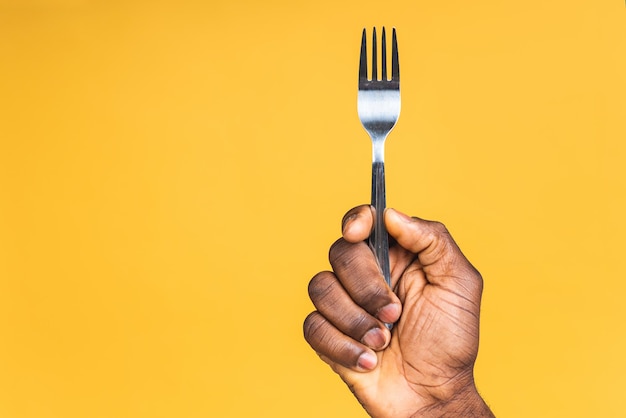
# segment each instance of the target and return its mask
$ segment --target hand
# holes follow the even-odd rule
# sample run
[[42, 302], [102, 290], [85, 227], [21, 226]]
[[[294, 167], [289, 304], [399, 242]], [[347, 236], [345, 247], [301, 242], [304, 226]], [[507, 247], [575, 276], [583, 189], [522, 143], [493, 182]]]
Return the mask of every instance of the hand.
[[[480, 299], [483, 285], [481, 276], [464, 256], [446, 229], [442, 224], [409, 217], [392, 209], [385, 211], [385, 222], [391, 238], [390, 253], [392, 291], [385, 283], [374, 256], [366, 242], [373, 225], [372, 207], [365, 205], [353, 209], [345, 215], [342, 225], [343, 237], [332, 245], [329, 256], [333, 271], [319, 272], [309, 283], [309, 295], [317, 310], [311, 313], [304, 322], [305, 339], [318, 354], [345, 382], [369, 414], [375, 417], [457, 416], [493, 416], [479, 395], [474, 384], [473, 369], [478, 350]], [[385, 323], [396, 323], [390, 333]]]

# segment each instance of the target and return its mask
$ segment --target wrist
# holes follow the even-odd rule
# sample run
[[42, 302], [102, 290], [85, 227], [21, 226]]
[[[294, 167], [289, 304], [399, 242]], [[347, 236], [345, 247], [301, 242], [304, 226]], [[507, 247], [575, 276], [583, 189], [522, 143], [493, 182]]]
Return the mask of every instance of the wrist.
[[483, 399], [478, 392], [474, 384], [473, 384], [456, 393], [451, 399], [445, 401], [441, 401], [418, 410], [411, 418], [448, 417], [464, 417], [491, 418], [495, 417]]

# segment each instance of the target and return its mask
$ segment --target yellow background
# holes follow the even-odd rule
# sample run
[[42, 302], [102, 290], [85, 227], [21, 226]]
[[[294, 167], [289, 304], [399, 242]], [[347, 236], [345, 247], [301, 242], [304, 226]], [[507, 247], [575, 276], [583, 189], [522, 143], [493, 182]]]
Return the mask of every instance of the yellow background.
[[477, 384], [496, 414], [503, 417], [626, 417], [626, 269], [624, 260], [626, 225], [626, 12], [622, 0], [438, 1], [176, 1], [0, 0], [0, 418], [97, 417], [361, 417], [365, 414], [341, 381], [311, 352], [301, 336], [301, 321], [312, 308], [306, 293], [309, 277], [327, 267], [326, 250], [338, 235], [340, 219], [348, 208], [369, 201], [370, 145], [356, 115], [357, 60], [362, 27], [397, 26], [402, 74], [402, 115], [387, 144], [388, 204], [412, 214], [444, 222], [485, 278], [481, 347], [477, 368]]

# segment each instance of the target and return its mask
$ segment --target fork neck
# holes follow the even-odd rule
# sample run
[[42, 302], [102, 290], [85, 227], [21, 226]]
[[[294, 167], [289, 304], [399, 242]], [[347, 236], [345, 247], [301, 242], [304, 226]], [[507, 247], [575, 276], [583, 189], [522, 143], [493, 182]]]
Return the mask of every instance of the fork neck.
[[384, 150], [385, 136], [379, 138], [372, 136], [372, 150], [373, 162], [375, 163], [379, 162], [380, 163], [384, 163]]

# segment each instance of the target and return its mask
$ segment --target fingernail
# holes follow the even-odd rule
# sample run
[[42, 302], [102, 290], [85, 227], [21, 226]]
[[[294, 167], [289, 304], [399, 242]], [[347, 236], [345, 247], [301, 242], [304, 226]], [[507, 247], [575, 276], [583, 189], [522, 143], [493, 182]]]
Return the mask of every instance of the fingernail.
[[377, 361], [377, 357], [374, 353], [367, 351], [360, 355], [357, 362], [357, 366], [362, 369], [367, 370], [372, 370], [376, 367]]
[[381, 329], [377, 328], [373, 328], [366, 333], [363, 337], [362, 340], [363, 343], [373, 349], [380, 349], [384, 347], [386, 343], [386, 337], [384, 333]]
[[381, 308], [377, 313], [377, 318], [386, 323], [392, 323], [396, 322], [399, 318], [401, 313], [401, 306], [396, 303], [391, 303]]
[[395, 209], [389, 208], [388, 210], [397, 215], [398, 218], [405, 222], [412, 222], [413, 220], [411, 217]]

